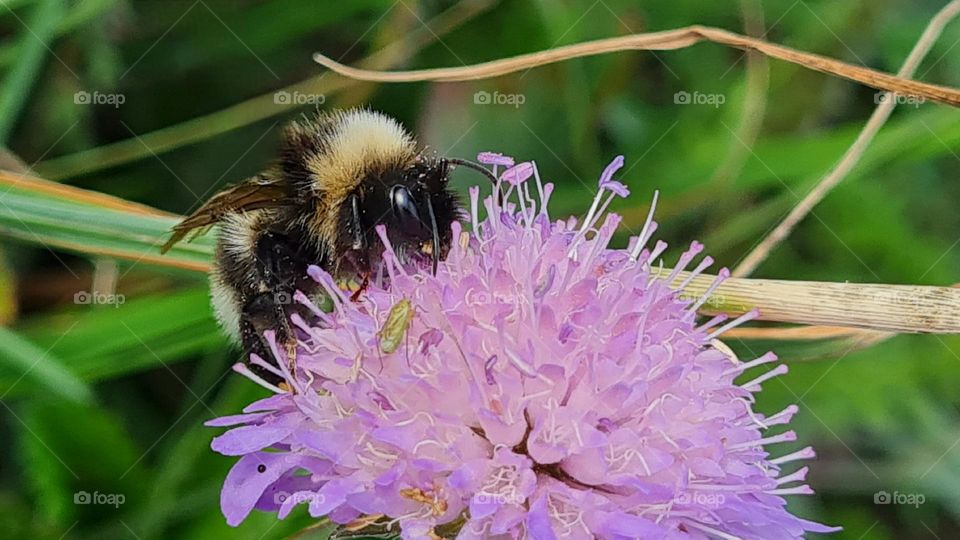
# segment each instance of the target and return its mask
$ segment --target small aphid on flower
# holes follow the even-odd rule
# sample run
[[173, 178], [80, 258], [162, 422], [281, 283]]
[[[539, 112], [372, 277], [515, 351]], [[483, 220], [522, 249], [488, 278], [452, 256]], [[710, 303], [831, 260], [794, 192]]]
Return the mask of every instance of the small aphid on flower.
[[410, 301], [406, 299], [402, 299], [395, 304], [390, 310], [386, 320], [380, 333], [380, 347], [383, 352], [388, 354], [396, 351], [402, 344], [414, 315], [414, 310]]
[[[744, 382], [734, 382], [749, 370], [778, 361], [772, 352], [743, 363], [716, 341], [724, 332], [757, 316], [753, 311], [728, 322], [722, 315], [698, 324], [696, 311], [730, 273], [723, 269], [701, 298], [685, 299], [679, 290], [713, 263], [705, 256], [678, 288], [670, 287], [704, 249], [695, 241], [664, 276], [659, 273], [665, 242], [646, 248], [658, 226], [651, 217], [623, 250], [609, 247], [621, 218], [605, 212], [612, 201], [630, 193], [614, 176], [624, 163], [620, 156], [601, 174], [598, 192], [583, 219], [551, 220], [546, 210], [554, 185], [542, 183], [535, 163], [486, 152], [477, 157], [499, 180], [493, 195], [481, 200], [478, 187], [470, 189], [470, 232], [453, 222], [451, 250], [434, 272], [397, 258], [383, 230], [383, 270], [356, 303], [322, 269], [311, 267], [310, 275], [332, 299], [333, 310], [325, 313], [301, 293], [295, 298], [312, 316], [291, 316], [298, 338], [297, 365], [288, 370], [284, 348], [267, 332], [273, 363], [258, 358], [293, 389], [288, 393], [245, 372], [276, 394], [249, 405], [242, 414], [211, 420], [208, 425], [234, 428], [213, 439], [213, 450], [239, 459], [224, 481], [220, 504], [229, 524], [238, 525], [254, 508], [286, 517], [298, 503], [307, 502], [310, 516], [326, 516], [335, 524], [375, 523], [379, 529], [410, 539], [455, 536], [462, 539], [799, 538], [806, 532], [838, 531], [788, 513], [784, 497], [813, 493], [804, 482], [807, 467], [786, 471], [794, 462], [815, 457], [810, 447], [773, 458], [770, 447], [797, 439], [794, 431], [771, 432], [791, 421], [796, 405], [769, 416], [753, 411], [754, 396], [766, 381], [787, 371], [783, 364]], [[295, 494], [277, 502], [278, 491]]]

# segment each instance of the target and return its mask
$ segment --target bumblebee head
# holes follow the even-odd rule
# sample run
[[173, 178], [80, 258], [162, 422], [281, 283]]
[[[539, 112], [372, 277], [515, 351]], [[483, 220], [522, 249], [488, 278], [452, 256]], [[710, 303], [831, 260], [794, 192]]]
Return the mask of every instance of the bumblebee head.
[[451, 223], [460, 218], [460, 208], [456, 195], [449, 187], [449, 160], [419, 156], [407, 167], [393, 167], [381, 170], [371, 170], [349, 198], [350, 204], [343, 210], [349, 214], [344, 217], [345, 231], [350, 233], [350, 248], [358, 259], [359, 266], [369, 266], [382, 248], [381, 242], [376, 233], [376, 226], [382, 225], [395, 252], [404, 260], [431, 260], [435, 271], [439, 260], [446, 256], [451, 240]]
[[491, 173], [479, 165], [456, 159], [439, 158], [417, 150], [417, 144], [396, 120], [377, 112], [361, 109], [320, 113], [316, 119], [293, 124], [286, 132], [277, 173], [287, 179], [297, 192], [305, 195], [307, 212], [297, 219], [305, 223], [336, 273], [367, 273], [376, 270], [384, 246], [376, 231], [377, 225], [383, 225], [393, 249], [404, 261], [417, 260], [432, 262], [433, 269], [449, 250], [451, 238], [451, 223], [462, 216], [456, 193], [449, 186], [449, 173], [454, 165], [463, 165], [478, 170], [496, 183]]

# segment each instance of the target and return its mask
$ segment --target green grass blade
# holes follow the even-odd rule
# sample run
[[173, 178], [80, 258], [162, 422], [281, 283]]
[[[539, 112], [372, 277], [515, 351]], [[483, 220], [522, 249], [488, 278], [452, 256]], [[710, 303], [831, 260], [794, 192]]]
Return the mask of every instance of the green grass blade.
[[32, 94], [31, 89], [36, 81], [45, 58], [50, 50], [50, 44], [53, 40], [58, 26], [65, 15], [62, 0], [45, 0], [38, 5], [33, 14], [24, 24], [25, 28], [20, 33], [21, 38], [19, 59], [5, 79], [0, 94], [0, 146], [6, 143], [16, 123], [25, 104]]
[[213, 238], [201, 237], [193, 242], [182, 242], [165, 254], [160, 254], [160, 248], [168, 238], [170, 229], [181, 218], [107, 196], [0, 171], [0, 189], [5, 183], [9, 189], [0, 199], [0, 233], [25, 241], [74, 252], [95, 255], [197, 271], [206, 271], [213, 249]]
[[[85, 0], [71, 9], [67, 15], [62, 18], [53, 35], [54, 39], [63, 36], [99, 17], [116, 4], [118, 0]], [[0, 44], [0, 69], [4, 69], [16, 62], [23, 54], [23, 43]], [[12, 3], [7, 0], [7, 4]]]
[[[214, 349], [225, 349], [226, 339], [219, 332], [209, 306], [208, 292], [204, 286], [187, 290], [128, 299], [122, 305], [90, 307], [88, 312], [78, 318], [75, 313], [55, 313], [50, 316], [31, 321], [19, 329], [25, 337], [39, 344], [49, 344], [51, 354], [59, 358], [83, 381], [103, 380], [147, 369], [160, 368], [179, 362]], [[0, 376], [0, 393], [8, 390], [15, 379]], [[24, 382], [10, 393], [15, 395], [30, 388]]]
[[74, 402], [88, 403], [92, 401], [92, 393], [88, 385], [81, 380], [65, 367], [65, 363], [46, 351], [9, 329], [0, 327], [0, 364], [7, 366], [16, 372], [18, 377], [13, 384], [7, 386], [3, 391], [4, 396], [15, 385], [23, 379], [28, 379], [35, 382], [46, 391]]

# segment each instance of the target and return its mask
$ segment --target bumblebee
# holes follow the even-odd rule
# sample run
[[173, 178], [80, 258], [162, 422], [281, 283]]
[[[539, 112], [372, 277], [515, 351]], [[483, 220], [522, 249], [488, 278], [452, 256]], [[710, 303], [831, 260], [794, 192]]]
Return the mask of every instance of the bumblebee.
[[[284, 130], [278, 159], [262, 173], [220, 192], [174, 227], [163, 253], [190, 233], [218, 225], [217, 243], [210, 278], [212, 306], [223, 329], [248, 352], [267, 359], [269, 348], [263, 337], [265, 330], [275, 330], [278, 342], [285, 347], [290, 363], [295, 358], [296, 338], [288, 319], [300, 307], [292, 300], [295, 290], [314, 297], [321, 289], [306, 273], [308, 265], [318, 265], [338, 279], [366, 280], [380, 270], [383, 245], [374, 228], [384, 224], [387, 237], [401, 260], [432, 262], [433, 272], [451, 247], [451, 224], [463, 214], [457, 195], [449, 186], [449, 174], [456, 164], [474, 168], [496, 182], [490, 171], [469, 161], [437, 157], [420, 148], [408, 132], [394, 119], [370, 110], [356, 109], [316, 114], [315, 118], [292, 123]], [[258, 366], [250, 367], [268, 380], [278, 379]]]

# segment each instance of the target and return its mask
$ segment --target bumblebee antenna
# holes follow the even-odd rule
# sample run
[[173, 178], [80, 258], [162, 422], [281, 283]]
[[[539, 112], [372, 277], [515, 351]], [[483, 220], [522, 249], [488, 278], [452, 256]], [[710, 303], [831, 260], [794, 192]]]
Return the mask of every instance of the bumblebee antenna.
[[[489, 179], [495, 188], [498, 184], [498, 180], [493, 172], [479, 164], [471, 161], [457, 158], [447, 158], [446, 162], [456, 165], [462, 165], [475, 171], [479, 172]], [[502, 204], [504, 200], [504, 194], [502, 188], [498, 190], [497, 197], [498, 204]]]
[[493, 185], [496, 185], [498, 181], [491, 171], [481, 165], [471, 161], [457, 158], [447, 158], [448, 162], [455, 165], [461, 165], [481, 173], [490, 180]]

